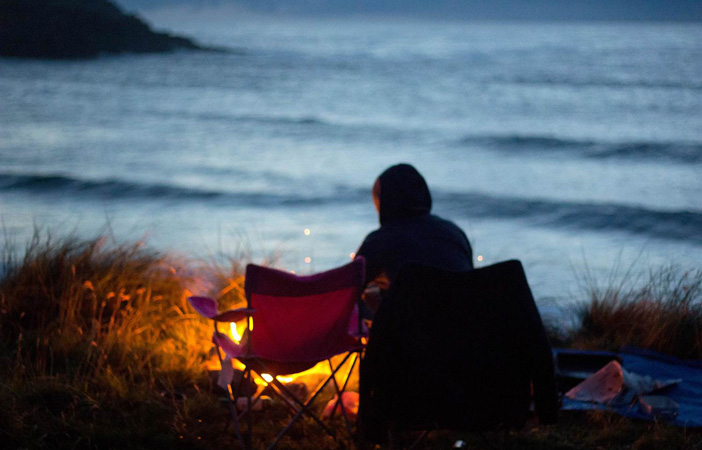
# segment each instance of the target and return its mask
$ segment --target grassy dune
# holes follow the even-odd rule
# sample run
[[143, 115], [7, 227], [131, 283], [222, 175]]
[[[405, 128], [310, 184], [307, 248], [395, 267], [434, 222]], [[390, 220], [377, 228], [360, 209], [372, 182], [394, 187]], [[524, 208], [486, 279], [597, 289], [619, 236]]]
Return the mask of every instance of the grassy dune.
[[[82, 240], [71, 238], [56, 239], [37, 233], [22, 254], [12, 254], [6, 244], [0, 265], [0, 438], [3, 448], [51, 449], [100, 448], [237, 448], [223, 395], [206, 369], [211, 358], [210, 326], [193, 312], [185, 302], [190, 289], [217, 297], [225, 307], [242, 304], [243, 268], [237, 259], [224, 268], [154, 251], [139, 242], [118, 245], [105, 238]], [[593, 290], [587, 303], [578, 312], [582, 327], [561, 338], [577, 348], [616, 348], [627, 343], [685, 357], [702, 358], [702, 313], [699, 305], [702, 275], [663, 270], [652, 275], [650, 282], [640, 289]], [[655, 423], [638, 423], [603, 412], [564, 413], [559, 425], [551, 427], [531, 427], [510, 434], [503, 448], [583, 449], [588, 448], [702, 448], [702, 434]], [[293, 428], [280, 448], [336, 448], [336, 444], [311, 422]], [[289, 415], [281, 405], [275, 405], [255, 414], [255, 444], [271, 439]], [[457, 433], [434, 433], [426, 443], [425, 448], [449, 448], [458, 438], [467, 441], [469, 448], [490, 448], [494, 443], [481, 436]], [[340, 444], [348, 448], [352, 444], [341, 438]], [[341, 435], [343, 426], [335, 424]]]
[[554, 338], [572, 347], [587, 349], [617, 350], [624, 346], [632, 346], [653, 350], [684, 359], [702, 359], [702, 271], [684, 272], [672, 267], [650, 271], [643, 283], [630, 280], [625, 277], [622, 282], [609, 282], [604, 287], [588, 281], [586, 292], [588, 298], [575, 309], [574, 313], [577, 319], [577, 326], [570, 332]]

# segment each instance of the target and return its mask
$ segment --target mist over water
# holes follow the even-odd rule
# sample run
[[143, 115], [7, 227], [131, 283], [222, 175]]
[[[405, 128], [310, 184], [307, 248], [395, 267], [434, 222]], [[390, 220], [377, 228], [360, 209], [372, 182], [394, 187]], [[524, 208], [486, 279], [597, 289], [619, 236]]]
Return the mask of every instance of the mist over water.
[[144, 238], [155, 247], [206, 257], [250, 247], [257, 261], [276, 252], [281, 255], [277, 266], [304, 273], [326, 269], [346, 262], [367, 233], [378, 226], [369, 191], [374, 179], [387, 165], [411, 162], [425, 175], [434, 196], [436, 214], [455, 220], [467, 232], [482, 266], [510, 258], [522, 259], [535, 294], [543, 306], [553, 297], [562, 303], [577, 291], [576, 273], [586, 265], [604, 281], [615, 264], [643, 271], [672, 263], [688, 268], [702, 268], [702, 26], [685, 24], [486, 24], [454, 22], [248, 19], [188, 20], [171, 12], [148, 16], [157, 26], [188, 33], [202, 42], [236, 48], [231, 54], [186, 52], [165, 55], [104, 57], [96, 60], [65, 62], [0, 60], [0, 211], [9, 237], [21, 244], [30, 236], [34, 222], [58, 235], [74, 230], [91, 237], [107, 223], [117, 238], [131, 240]]

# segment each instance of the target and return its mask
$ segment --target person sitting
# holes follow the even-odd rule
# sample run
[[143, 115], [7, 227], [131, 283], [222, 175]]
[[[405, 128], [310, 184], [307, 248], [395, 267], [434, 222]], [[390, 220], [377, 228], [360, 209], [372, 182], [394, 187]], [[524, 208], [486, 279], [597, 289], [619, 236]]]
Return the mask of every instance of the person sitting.
[[469, 271], [457, 272], [411, 263], [403, 266], [374, 315], [372, 327], [360, 368], [360, 384], [359, 425], [360, 437], [368, 442], [381, 443], [396, 431], [440, 429], [473, 432], [501, 431], [524, 428], [525, 424], [551, 424], [557, 421], [559, 407], [551, 348], [522, 265], [518, 260], [510, 260]]
[[366, 259], [366, 279], [369, 283], [363, 298], [373, 312], [373, 322], [360, 371], [359, 429], [361, 438], [367, 442], [380, 443], [395, 431], [441, 429], [481, 432], [522, 428], [529, 419], [547, 425], [557, 420], [558, 404], [550, 345], [521, 262], [513, 260], [474, 270], [471, 245], [464, 232], [453, 223], [431, 214], [431, 196], [425, 180], [415, 168], [407, 164], [399, 164], [384, 171], [374, 183], [373, 196], [381, 226], [367, 236], [357, 253]]
[[364, 300], [370, 310], [363, 313], [369, 318], [376, 309], [401, 267], [410, 262], [419, 263], [446, 270], [463, 271], [473, 270], [472, 249], [466, 234], [454, 223], [431, 214], [432, 198], [425, 179], [414, 167], [408, 164], [398, 164], [388, 168], [376, 179], [372, 191], [373, 202], [379, 215], [380, 228], [370, 233], [355, 254], [365, 257], [367, 286], [364, 293]]

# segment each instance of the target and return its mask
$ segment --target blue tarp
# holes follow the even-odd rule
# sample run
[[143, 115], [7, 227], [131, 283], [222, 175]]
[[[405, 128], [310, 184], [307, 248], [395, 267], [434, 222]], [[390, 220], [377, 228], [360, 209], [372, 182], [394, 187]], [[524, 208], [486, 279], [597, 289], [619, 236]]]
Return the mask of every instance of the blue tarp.
[[[652, 351], [632, 348], [623, 348], [618, 355], [622, 358], [622, 365], [627, 371], [642, 375], [648, 375], [656, 379], [664, 380], [671, 379], [683, 379], [680, 383], [665, 390], [662, 394], [675, 401], [679, 406], [678, 415], [673, 419], [666, 420], [672, 424], [683, 427], [702, 427], [702, 361], [696, 360], [682, 360]], [[638, 402], [623, 406], [618, 405], [612, 406], [577, 401], [564, 398], [562, 410], [592, 410], [597, 409], [611, 411], [632, 418], [646, 420], [654, 420], [654, 416], [644, 413], [640, 408]]]

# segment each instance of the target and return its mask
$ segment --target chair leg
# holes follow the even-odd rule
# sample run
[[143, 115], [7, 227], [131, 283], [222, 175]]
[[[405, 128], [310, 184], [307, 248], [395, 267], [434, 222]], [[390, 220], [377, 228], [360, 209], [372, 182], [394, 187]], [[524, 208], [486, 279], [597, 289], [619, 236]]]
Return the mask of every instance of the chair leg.
[[[336, 412], [337, 406], [341, 409], [343, 414], [345, 415], [342, 396], [348, 383], [350, 376], [357, 359], [357, 355], [354, 355], [354, 358], [346, 374], [343, 378], [344, 382], [340, 389], [335, 377], [332, 379], [337, 395], [337, 399], [331, 413], [332, 418]], [[331, 359], [327, 359], [331, 371], [333, 369]]]
[[[298, 407], [294, 408], [296, 412], [301, 408], [305, 408], [313, 402], [313, 401], [321, 391], [335, 375], [338, 371], [348, 359], [350, 356], [349, 352], [337, 367], [324, 381], [320, 383], [317, 387], [308, 397], [304, 402], [300, 400], [294, 395], [281, 383], [274, 377], [272, 382], [270, 384], [279, 389], [287, 396], [290, 401], [295, 403]], [[261, 363], [261, 367], [265, 370], [268, 369]]]
[[[313, 419], [331, 436], [336, 439], [335, 432], [320, 420], [316, 415], [309, 411], [309, 407], [317, 396], [328, 383], [329, 379], [326, 380], [316, 392], [314, 396], [305, 404], [300, 403], [288, 389], [281, 383], [274, 379], [274, 382], [271, 383], [276, 389], [284, 400], [290, 404], [293, 409], [297, 411], [293, 418], [285, 429], [285, 432], [304, 414]], [[290, 401], [288, 397], [292, 397], [300, 405], [295, 405]], [[285, 433], [281, 432], [281, 438]]]
[[274, 448], [296, 421], [305, 414], [319, 424], [330, 436], [336, 440], [336, 436], [333, 430], [325, 424], [314, 414], [310, 412], [308, 408], [314, 401], [324, 388], [334, 377], [339, 370], [351, 355], [348, 353], [339, 365], [331, 373], [317, 388], [309, 399], [304, 404], [298, 399], [274, 377], [270, 384], [286, 395], [280, 395], [286, 402], [285, 397], [290, 396], [293, 402], [297, 403], [300, 408], [299, 410], [284, 429], [280, 431], [273, 443], [268, 448], [269, 450]]
[[[248, 424], [247, 431], [245, 437], [245, 446], [247, 450], [251, 450], [252, 448], [253, 421], [251, 394], [247, 395]], [[252, 381], [251, 370], [250, 368], [244, 373], [248, 373], [248, 377], [245, 378], [250, 382]]]
[[[243, 441], [240, 429], [240, 425], [236, 403], [236, 397], [233, 392], [232, 385], [230, 384], [227, 391], [228, 396], [228, 400], [231, 418], [231, 423], [233, 424], [236, 436], [239, 442], [243, 447]], [[234, 397], [234, 400], [231, 398]]]
[[[227, 394], [228, 402], [230, 407], [230, 411], [232, 418], [232, 422], [233, 422], [237, 439], [241, 445], [245, 446], [240, 430], [238, 414], [235, 403], [236, 399], [236, 395], [232, 400], [232, 388], [231, 384], [228, 385]], [[220, 363], [220, 367], [223, 368], [223, 360], [220, 351], [219, 345], [216, 345], [216, 350]], [[239, 385], [237, 388], [237, 394], [240, 387]]]
[[297, 404], [290, 397], [293, 395], [283, 388], [281, 384], [271, 382], [267, 384], [273, 389], [273, 390], [279, 398], [281, 398], [286, 405], [291, 410], [292, 414], [297, 414], [303, 407]]
[[428, 436], [429, 432], [428, 430], [423, 430], [420, 434], [408, 448], [407, 450], [412, 450], [418, 447], [425, 439]]
[[[257, 391], [254, 396], [252, 396], [251, 404], [252, 406], [256, 404], [261, 398], [264, 392], [264, 389], [257, 389]], [[243, 419], [245, 415], [249, 413], [250, 409], [249, 408], [245, 408], [238, 415], [240, 423]]]
[[[355, 353], [350, 366], [345, 376], [343, 385], [340, 389], [335, 377], [333, 377], [333, 381], [337, 394], [337, 401], [332, 410], [331, 417], [333, 417], [337, 407], [339, 406], [347, 428], [349, 439], [353, 439], [353, 431], [352, 426], [344, 405], [342, 396], [345, 391], [347, 385], [354, 367], [358, 359], [358, 353]], [[328, 360], [331, 370], [332, 368], [331, 360]]]

